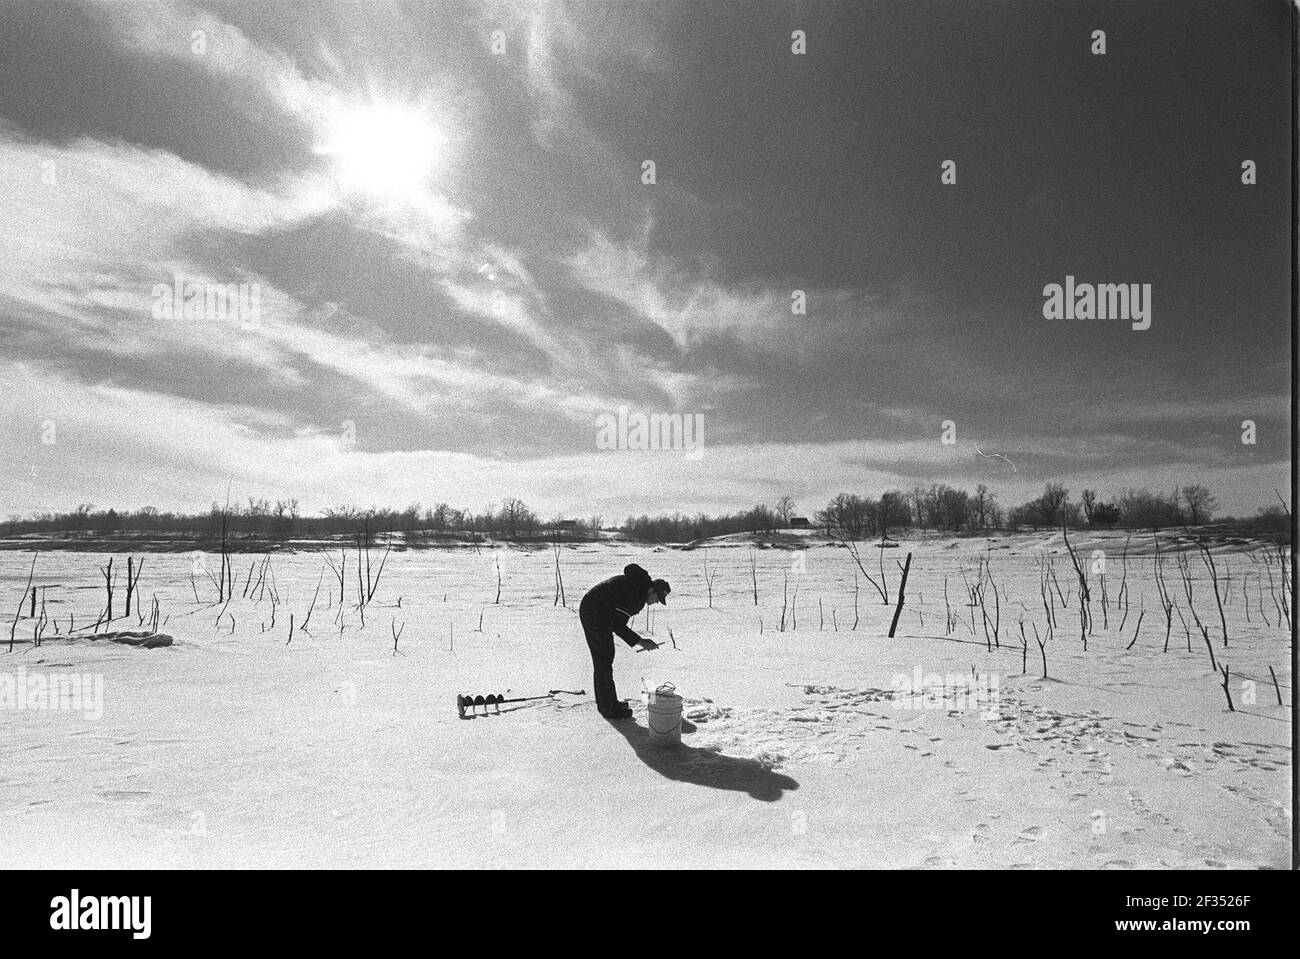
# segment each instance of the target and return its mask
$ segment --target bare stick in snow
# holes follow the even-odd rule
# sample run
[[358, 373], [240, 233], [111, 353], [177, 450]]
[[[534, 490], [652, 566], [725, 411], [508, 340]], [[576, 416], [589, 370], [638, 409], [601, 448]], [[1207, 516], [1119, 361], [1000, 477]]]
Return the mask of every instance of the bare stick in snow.
[[[1229, 711], [1235, 711], [1230, 692], [1229, 684], [1230, 678], [1230, 674], [1228, 666], [1224, 664], [1221, 669], [1223, 677], [1222, 687], [1226, 696]], [[1208, 633], [1207, 635], [1207, 643], [1208, 641]]]
[[901, 577], [897, 599], [897, 603], [891, 623], [889, 634], [890, 639], [894, 637], [900, 615], [904, 605], [905, 591], [912, 555], [909, 551], [906, 557], [906, 563], [900, 565], [901, 571]]
[[1284, 704], [1278, 681], [1273, 667], [1270, 664], [1269, 669], [1275, 689], [1278, 705], [1280, 706]]

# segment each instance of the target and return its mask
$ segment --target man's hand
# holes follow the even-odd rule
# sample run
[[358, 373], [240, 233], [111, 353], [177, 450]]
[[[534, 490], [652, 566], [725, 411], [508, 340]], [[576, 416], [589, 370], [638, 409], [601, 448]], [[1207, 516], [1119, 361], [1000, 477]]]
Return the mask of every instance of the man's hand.
[[650, 651], [659, 648], [660, 644], [657, 643], [650, 639], [642, 638], [638, 644], [639, 648], [644, 651]]

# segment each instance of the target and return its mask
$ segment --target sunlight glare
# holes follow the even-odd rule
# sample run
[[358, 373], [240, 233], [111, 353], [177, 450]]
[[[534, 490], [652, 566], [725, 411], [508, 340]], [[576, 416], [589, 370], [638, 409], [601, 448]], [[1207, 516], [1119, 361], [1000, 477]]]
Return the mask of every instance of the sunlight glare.
[[317, 151], [332, 157], [339, 182], [344, 191], [386, 200], [417, 201], [424, 195], [430, 178], [445, 155], [445, 137], [422, 111], [390, 104], [369, 104], [341, 111], [331, 124], [328, 139]]

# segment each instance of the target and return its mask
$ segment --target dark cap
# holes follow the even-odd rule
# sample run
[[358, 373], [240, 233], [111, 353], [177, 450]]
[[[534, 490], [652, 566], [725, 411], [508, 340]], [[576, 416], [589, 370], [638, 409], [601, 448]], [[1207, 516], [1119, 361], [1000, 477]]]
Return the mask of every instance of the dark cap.
[[659, 597], [661, 603], [666, 604], [667, 595], [672, 591], [667, 581], [662, 579], [656, 579], [651, 583]]

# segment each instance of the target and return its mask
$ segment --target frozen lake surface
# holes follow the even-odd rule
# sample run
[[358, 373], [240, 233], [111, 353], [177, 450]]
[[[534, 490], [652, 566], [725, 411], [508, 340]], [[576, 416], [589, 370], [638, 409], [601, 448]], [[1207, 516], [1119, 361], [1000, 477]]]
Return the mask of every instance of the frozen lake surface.
[[[1173, 538], [1162, 535], [1166, 582], [1177, 607], [1166, 652], [1165, 619], [1154, 580], [1150, 536], [1132, 538], [1127, 557], [1127, 612], [1119, 600], [1124, 532], [1071, 536], [1089, 566], [1094, 628], [1083, 650], [1078, 582], [1059, 533], [907, 542], [883, 552], [890, 605], [858, 574], [846, 549], [809, 537], [806, 549], [755, 549], [739, 541], [693, 550], [590, 544], [559, 549], [568, 607], [556, 605], [552, 549], [394, 550], [361, 621], [354, 551], [349, 554], [341, 611], [338, 583], [320, 551], [273, 554], [263, 588], [241, 595], [251, 566], [257, 581], [263, 555], [234, 555], [235, 598], [225, 607], [190, 554], [148, 553], [141, 583], [146, 620], [155, 595], [170, 648], [138, 649], [65, 636], [94, 622], [104, 608], [103, 553], [42, 552], [35, 571], [52, 622], [37, 649], [24, 615], [12, 650], [0, 642], [0, 677], [14, 684], [59, 676], [102, 682], [100, 709], [0, 708], [0, 864], [9, 867], [419, 866], [994, 867], [1290, 867], [1291, 633], [1273, 600], [1282, 578], [1276, 555], [1258, 544], [1215, 549], [1228, 633], [1226, 649], [1209, 574], [1196, 550], [1185, 548], [1195, 610], [1230, 677], [1233, 713], [1187, 605]], [[670, 602], [632, 625], [665, 647], [640, 654], [617, 642], [616, 681], [637, 712], [630, 724], [600, 720], [588, 694], [503, 707], [501, 716], [458, 720], [457, 693], [536, 695], [555, 689], [592, 691], [591, 665], [575, 611], [583, 591], [631, 561], [672, 582]], [[683, 746], [665, 751], [648, 745], [642, 690], [670, 680], [687, 700]], [[26, 581], [31, 553], [0, 552], [0, 592], [11, 613]], [[1040, 584], [1052, 560], [1057, 626], [1046, 646], [1048, 680], [1034, 633], [1048, 631]], [[887, 638], [902, 558], [914, 554], [898, 636]], [[992, 650], [980, 609], [967, 604], [987, 562], [984, 612], [999, 626]], [[860, 545], [867, 571], [878, 570], [878, 550]], [[1104, 562], [1108, 609], [1100, 610], [1099, 561]]]

